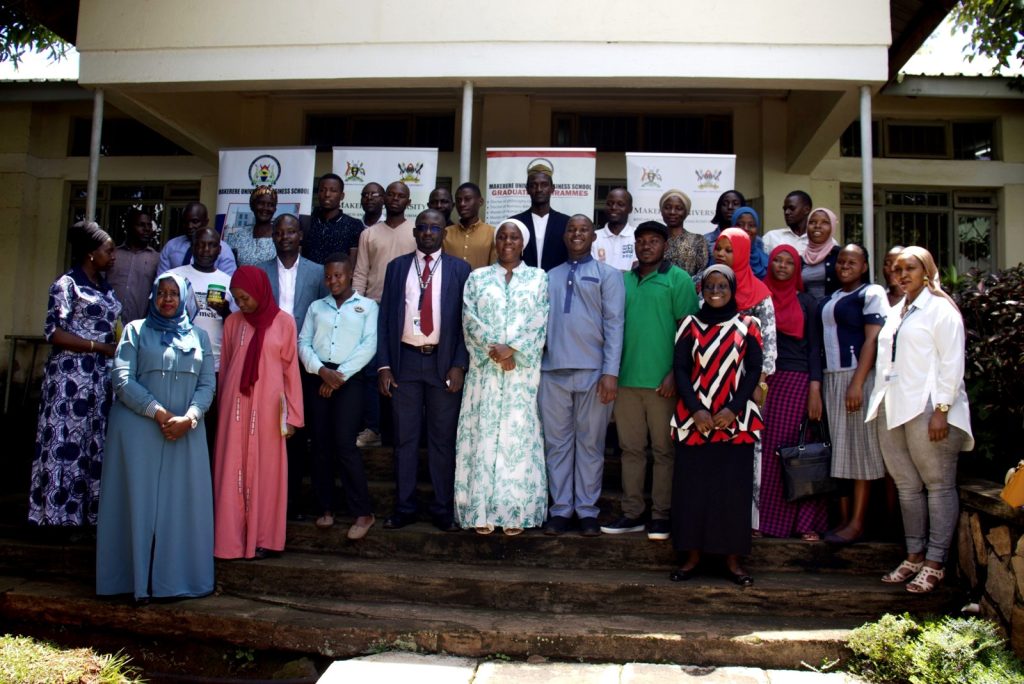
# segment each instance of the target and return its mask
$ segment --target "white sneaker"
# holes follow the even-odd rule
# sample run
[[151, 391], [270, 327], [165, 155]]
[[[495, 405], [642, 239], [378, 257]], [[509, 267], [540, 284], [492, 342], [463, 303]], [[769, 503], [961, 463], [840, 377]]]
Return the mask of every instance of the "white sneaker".
[[361, 431], [358, 435], [356, 441], [357, 447], [365, 448], [368, 447], [380, 447], [382, 444], [380, 434], [368, 428]]

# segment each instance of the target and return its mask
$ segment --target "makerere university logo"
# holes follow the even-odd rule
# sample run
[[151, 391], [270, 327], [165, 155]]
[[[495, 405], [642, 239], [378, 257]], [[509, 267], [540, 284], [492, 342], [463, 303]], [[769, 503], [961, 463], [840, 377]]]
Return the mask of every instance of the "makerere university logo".
[[695, 173], [697, 180], [697, 189], [702, 190], [718, 190], [720, 187], [720, 179], [722, 174], [722, 170], [703, 169], [696, 169]]
[[280, 178], [281, 172], [281, 165], [276, 157], [269, 155], [262, 155], [255, 158], [250, 165], [248, 174], [251, 182], [254, 186], [274, 186]]
[[399, 180], [406, 183], [419, 184], [421, 181], [421, 176], [424, 163], [408, 162], [397, 164], [400, 174]]
[[642, 168], [640, 179], [641, 181], [641, 187], [650, 188], [655, 188], [660, 189], [661, 185], [662, 177], [660, 173], [660, 169], [654, 169]]

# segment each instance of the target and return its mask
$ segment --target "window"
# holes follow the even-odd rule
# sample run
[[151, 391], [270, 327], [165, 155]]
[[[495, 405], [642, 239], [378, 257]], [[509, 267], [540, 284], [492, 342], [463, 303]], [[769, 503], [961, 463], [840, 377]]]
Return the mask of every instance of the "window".
[[[902, 120], [885, 120], [872, 122], [873, 157], [893, 158], [943, 159], [988, 161], [995, 158], [994, 143], [994, 123], [990, 121], [950, 121], [918, 122]], [[859, 157], [861, 153], [859, 121], [854, 121], [840, 137], [840, 154], [845, 157]]]
[[315, 145], [320, 152], [330, 151], [333, 146], [436, 147], [442, 152], [454, 150], [455, 130], [455, 113], [435, 113], [431, 114], [311, 114], [306, 117], [305, 145]]
[[731, 153], [733, 149], [731, 116], [725, 115], [605, 115], [554, 113], [552, 124], [552, 142], [554, 146], [571, 147], [575, 146], [594, 147], [602, 152]]
[[[166, 183], [102, 183], [98, 185], [96, 219], [100, 226], [110, 234], [116, 244], [122, 244], [126, 235], [125, 217], [131, 208], [139, 208], [149, 213], [154, 222], [158, 247], [177, 234], [185, 204], [199, 199], [200, 187], [198, 182], [183, 181]], [[74, 183], [71, 187], [71, 196], [68, 213], [68, 226], [84, 219], [86, 207], [86, 183]], [[211, 221], [216, 207], [209, 207]]]
[[[139, 122], [132, 119], [104, 119], [101, 133], [100, 152], [102, 156], [190, 156], [191, 153]], [[73, 118], [71, 122], [71, 133], [69, 137], [69, 156], [90, 156], [92, 118]]]

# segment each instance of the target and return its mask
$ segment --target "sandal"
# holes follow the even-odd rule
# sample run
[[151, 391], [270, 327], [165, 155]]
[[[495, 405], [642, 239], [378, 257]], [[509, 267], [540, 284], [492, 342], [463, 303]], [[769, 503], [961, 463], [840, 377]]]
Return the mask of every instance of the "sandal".
[[475, 532], [480, 535], [489, 535], [494, 531], [494, 527], [490, 525], [485, 526], [479, 526], [475, 527]]
[[802, 541], [809, 542], [818, 542], [822, 541], [821, 536], [816, 532], [810, 531], [812, 532], [807, 532], [801, 533], [800, 538]]
[[318, 518], [315, 522], [315, 526], [321, 529], [325, 529], [329, 528], [333, 526], [335, 522], [334, 518], [332, 514], [328, 512]]
[[[913, 593], [928, 593], [934, 590], [944, 577], [944, 569], [935, 569], [928, 566], [923, 566], [920, 571], [906, 587], [907, 591]], [[928, 581], [934, 577], [934, 582]]]
[[890, 572], [882, 576], [881, 581], [885, 583], [896, 584], [906, 582], [919, 573], [924, 565], [923, 561], [915, 563], [908, 560], [903, 560], [897, 568]]
[[503, 531], [506, 536], [516, 536], [522, 534], [524, 528], [503, 528]]

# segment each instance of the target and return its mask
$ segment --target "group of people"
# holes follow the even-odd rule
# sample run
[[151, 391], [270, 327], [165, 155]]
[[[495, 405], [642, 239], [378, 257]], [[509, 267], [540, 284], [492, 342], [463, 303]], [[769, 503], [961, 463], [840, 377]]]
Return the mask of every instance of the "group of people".
[[[711, 234], [701, 235], [684, 227], [691, 205], [685, 192], [670, 189], [661, 199], [662, 220], [629, 225], [633, 199], [623, 187], [607, 194], [605, 226], [550, 208], [555, 185], [550, 167], [528, 172], [529, 209], [492, 227], [480, 220], [481, 192], [473, 183], [431, 193], [430, 208], [409, 219], [409, 189], [401, 182], [363, 187], [363, 220], [343, 214], [344, 182], [332, 173], [318, 179], [318, 208], [308, 217], [277, 214], [273, 188], [256, 188], [251, 199], [254, 226], [220, 237], [197, 202], [183, 213], [184, 234], [149, 254], [152, 223], [133, 215], [126, 244], [119, 248], [95, 223], [78, 223], [69, 232], [75, 267], [51, 286], [46, 333], [54, 348], [46, 366], [30, 500], [30, 521], [47, 525], [96, 524], [98, 594], [201, 596], [213, 590], [213, 558], [262, 558], [284, 550], [288, 505], [298, 510], [299, 480], [309, 467], [318, 528], [335, 525], [338, 474], [352, 523], [346, 537], [359, 541], [376, 523], [360, 446], [379, 444], [381, 406], [391, 407], [396, 494], [384, 529], [400, 529], [421, 519], [417, 474], [423, 433], [431, 482], [430, 521], [442, 531], [516, 535], [536, 526], [554, 537], [577, 527], [584, 537], [645, 531], [651, 540], [671, 539], [681, 559], [669, 579], [682, 582], [697, 573], [705, 554], [723, 555], [728, 578], [745, 587], [754, 581], [741, 564], [756, 535], [850, 544], [863, 537], [871, 482], [890, 473], [899, 492], [909, 555], [883, 582], [907, 582], [908, 591], [928, 592], [941, 580], [957, 514], [956, 457], [973, 443], [963, 382], [964, 326], [955, 305], [940, 287], [934, 259], [919, 247], [893, 248], [885, 263], [888, 291], [871, 283], [868, 255], [861, 245], [835, 243], [836, 215], [797, 190], [783, 202], [787, 228], [763, 233], [758, 215], [735, 190], [720, 197]], [[823, 498], [786, 501], [777, 449], [795, 444], [806, 421], [826, 420], [833, 440], [832, 475], [845, 484], [836, 525]], [[612, 422], [622, 454], [620, 516], [599, 522], [606, 438]], [[645, 489], [649, 444], [653, 462], [649, 509]], [[122, 261], [131, 263], [129, 278], [114, 278]]]

